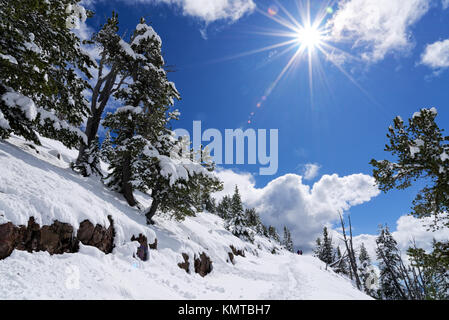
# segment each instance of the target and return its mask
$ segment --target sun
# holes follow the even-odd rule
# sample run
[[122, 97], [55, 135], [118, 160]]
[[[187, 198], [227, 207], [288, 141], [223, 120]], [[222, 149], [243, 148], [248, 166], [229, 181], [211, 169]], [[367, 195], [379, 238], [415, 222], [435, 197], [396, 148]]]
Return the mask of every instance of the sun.
[[323, 36], [319, 29], [311, 26], [307, 26], [298, 30], [296, 33], [297, 42], [308, 49], [309, 50], [313, 50], [321, 44], [323, 40]]

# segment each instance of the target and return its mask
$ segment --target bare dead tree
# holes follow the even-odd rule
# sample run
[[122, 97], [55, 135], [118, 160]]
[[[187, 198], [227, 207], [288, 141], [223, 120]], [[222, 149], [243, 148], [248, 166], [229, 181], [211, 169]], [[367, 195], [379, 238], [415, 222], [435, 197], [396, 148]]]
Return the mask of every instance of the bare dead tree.
[[362, 287], [361, 284], [360, 278], [358, 274], [357, 267], [357, 263], [353, 246], [352, 224], [349, 216], [349, 227], [350, 229], [349, 240], [346, 233], [345, 224], [341, 213], [339, 212], [340, 219], [341, 223], [343, 236], [343, 240], [345, 244], [349, 259], [351, 272], [354, 276], [356, 283], [358, 289], [361, 290]]

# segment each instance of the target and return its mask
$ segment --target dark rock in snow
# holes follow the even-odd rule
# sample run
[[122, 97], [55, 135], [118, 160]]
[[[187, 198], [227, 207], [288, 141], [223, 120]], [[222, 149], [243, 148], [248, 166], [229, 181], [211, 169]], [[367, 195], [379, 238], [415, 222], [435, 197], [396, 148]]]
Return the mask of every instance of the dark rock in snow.
[[198, 259], [195, 254], [194, 264], [195, 272], [199, 274], [200, 276], [204, 277], [208, 274], [213, 270], [212, 263], [212, 262], [208, 256], [203, 252]]
[[239, 250], [237, 249], [232, 245], [230, 245], [230, 250], [231, 248], [232, 252], [235, 256], [238, 256], [245, 257], [245, 253], [244, 249]]
[[157, 250], [158, 242], [158, 241], [156, 238], [155, 241], [153, 244], [149, 244], [149, 248], [153, 250]]
[[115, 232], [112, 217], [108, 216], [110, 224], [109, 228], [106, 228], [98, 224], [94, 227], [90, 221], [86, 220], [81, 223], [78, 231], [77, 236], [78, 240], [85, 245], [93, 246], [97, 248], [107, 254], [112, 252], [114, 246], [114, 242]]
[[140, 246], [137, 250], [137, 257], [139, 257], [142, 261], [146, 261], [149, 260], [149, 249], [147, 237], [141, 234], [138, 234], [140, 235], [136, 238], [135, 236], [132, 236], [131, 241], [137, 241], [140, 245]]
[[5, 258], [9, 256], [17, 245], [18, 235], [19, 235], [18, 230], [19, 229], [10, 222], [7, 223], [2, 225], [0, 225], [0, 260]]
[[232, 264], [235, 264], [234, 258], [234, 254], [232, 252], [228, 252], [229, 260]]
[[186, 253], [182, 253], [182, 254], [184, 261], [183, 263], [178, 263], [178, 266], [182, 269], [183, 269], [188, 273], [190, 273], [189, 268], [190, 268], [189, 257]]

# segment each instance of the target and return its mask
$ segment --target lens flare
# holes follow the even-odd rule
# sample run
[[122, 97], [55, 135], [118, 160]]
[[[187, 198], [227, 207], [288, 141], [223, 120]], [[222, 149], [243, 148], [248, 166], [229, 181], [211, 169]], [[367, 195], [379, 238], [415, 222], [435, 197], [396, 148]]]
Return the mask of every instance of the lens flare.
[[273, 5], [268, 8], [268, 13], [270, 16], [274, 16], [277, 15], [278, 11], [279, 13], [279, 8], [275, 5]]

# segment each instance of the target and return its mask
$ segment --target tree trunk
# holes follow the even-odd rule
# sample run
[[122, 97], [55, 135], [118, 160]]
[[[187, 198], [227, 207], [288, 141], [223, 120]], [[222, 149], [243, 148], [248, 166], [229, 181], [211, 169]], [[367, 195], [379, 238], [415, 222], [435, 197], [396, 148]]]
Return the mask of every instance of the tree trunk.
[[[76, 161], [76, 165], [80, 163], [84, 157], [87, 149], [95, 139], [97, 135], [101, 120], [102, 115], [112, 93], [113, 87], [117, 77], [117, 73], [115, 70], [111, 70], [111, 71], [106, 78], [106, 82], [102, 91], [100, 93], [100, 87], [104, 80], [98, 80], [97, 84], [94, 89], [92, 97], [91, 106], [91, 115], [88, 119], [86, 126], [85, 133], [87, 137], [87, 145], [81, 144], [78, 156]], [[97, 102], [100, 102], [99, 106], [97, 108]]]
[[132, 176], [131, 167], [131, 161], [130, 156], [126, 156], [126, 157], [123, 164], [122, 173], [122, 193], [130, 206], [133, 207], [137, 205], [137, 202], [134, 197], [133, 193], [133, 189], [130, 180], [131, 182], [131, 174]]
[[152, 219], [153, 217], [156, 213], [158, 207], [160, 203], [160, 201], [155, 199], [154, 198], [152, 204], [150, 208], [147, 212], [146, 214], [147, 224], [152, 225], [154, 224], [154, 221]]

